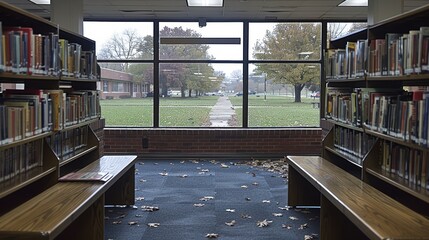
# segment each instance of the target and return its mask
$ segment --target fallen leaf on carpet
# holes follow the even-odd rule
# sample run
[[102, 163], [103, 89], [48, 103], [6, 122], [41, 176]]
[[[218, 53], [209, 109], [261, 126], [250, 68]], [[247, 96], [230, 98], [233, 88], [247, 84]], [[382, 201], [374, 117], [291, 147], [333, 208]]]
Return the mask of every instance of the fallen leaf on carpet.
[[208, 238], [218, 238], [219, 236], [219, 234], [213, 233], [209, 233], [208, 235], [207, 233], [205, 237]]
[[146, 205], [142, 206], [141, 207], [143, 211], [151, 212], [158, 211], [159, 209], [159, 207], [153, 206], [144, 206]]
[[156, 228], [160, 226], [160, 223], [149, 223], [147, 224], [149, 227]]
[[308, 227], [308, 224], [306, 223], [299, 226], [301, 227], [297, 228], [300, 230], [304, 229]]
[[262, 221], [258, 221], [257, 224], [258, 227], [265, 227], [270, 226], [268, 225], [274, 221], [269, 221], [266, 219]]
[[202, 201], [207, 201], [212, 200], [215, 198], [212, 196], [203, 196], [205, 197], [199, 199]]
[[236, 222], [237, 221], [233, 220], [230, 222], [225, 222], [225, 225], [230, 226], [234, 226]]
[[291, 225], [283, 224], [282, 223], [282, 228], [290, 229], [293, 227]]
[[304, 240], [312, 240], [317, 239], [318, 235], [319, 234], [313, 234], [309, 235], [305, 235], [304, 237]]

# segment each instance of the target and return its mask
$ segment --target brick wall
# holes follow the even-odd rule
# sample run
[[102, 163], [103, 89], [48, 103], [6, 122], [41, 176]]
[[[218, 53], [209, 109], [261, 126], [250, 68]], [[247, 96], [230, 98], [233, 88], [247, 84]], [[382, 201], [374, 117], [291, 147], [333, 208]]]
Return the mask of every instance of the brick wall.
[[322, 131], [320, 128], [292, 129], [176, 129], [152, 128], [148, 129], [132, 128], [106, 128], [104, 131], [104, 152], [107, 154], [136, 154], [140, 157], [147, 158], [155, 157], [159, 158], [184, 157], [242, 157], [246, 158], [251, 157], [282, 157], [286, 155], [319, 155], [321, 150], [321, 145]]

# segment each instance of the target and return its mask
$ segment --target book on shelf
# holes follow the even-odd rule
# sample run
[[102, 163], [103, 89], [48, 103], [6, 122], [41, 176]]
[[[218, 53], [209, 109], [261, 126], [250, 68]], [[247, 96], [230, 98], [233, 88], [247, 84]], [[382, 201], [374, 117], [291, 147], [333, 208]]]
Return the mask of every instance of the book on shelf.
[[63, 176], [59, 178], [59, 181], [96, 181], [105, 182], [109, 180], [113, 175], [107, 172], [102, 172], [98, 171], [88, 172], [78, 171], [76, 172], [72, 172]]
[[3, 44], [5, 40], [4, 40], [2, 27], [2, 23], [0, 20], [0, 73], [4, 71], [4, 66], [5, 68], [4, 63], [4, 44]]
[[16, 146], [12, 146], [0, 149], [0, 182], [3, 181], [8, 180], [20, 174], [24, 174], [28, 171], [32, 169], [43, 165], [42, 158], [43, 151], [42, 150], [42, 139], [35, 141]]
[[428, 177], [429, 169], [429, 165], [427, 161], [429, 154], [427, 151], [424, 151], [407, 147], [387, 140], [382, 140], [382, 150], [381, 155], [382, 161], [380, 162], [382, 171], [392, 176], [396, 176], [404, 180], [405, 184], [412, 185], [424, 188], [429, 189], [429, 181]]
[[420, 68], [421, 72], [428, 72], [429, 70], [429, 27], [425, 26], [421, 26], [423, 27], [420, 27], [420, 31], [418, 49], [418, 65]]

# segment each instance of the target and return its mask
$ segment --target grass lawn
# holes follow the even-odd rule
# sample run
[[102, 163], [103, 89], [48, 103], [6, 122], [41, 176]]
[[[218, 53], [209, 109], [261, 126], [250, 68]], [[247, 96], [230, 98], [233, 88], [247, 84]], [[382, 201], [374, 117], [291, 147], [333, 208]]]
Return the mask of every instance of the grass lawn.
[[[312, 108], [310, 103], [318, 100], [303, 98], [301, 103], [294, 103], [293, 97], [275, 96], [268, 96], [265, 102], [263, 96], [249, 96], [249, 127], [288, 127], [311, 126], [319, 126], [319, 109]], [[209, 118], [209, 113], [212, 107], [217, 102], [218, 96], [206, 96], [197, 98], [160, 98], [160, 127], [201, 127], [208, 126]], [[152, 127], [153, 109], [153, 98], [132, 98], [134, 99], [101, 100], [102, 115], [106, 120], [106, 126]], [[235, 109], [236, 113], [237, 126], [242, 126], [242, 97], [231, 96], [229, 98]]]

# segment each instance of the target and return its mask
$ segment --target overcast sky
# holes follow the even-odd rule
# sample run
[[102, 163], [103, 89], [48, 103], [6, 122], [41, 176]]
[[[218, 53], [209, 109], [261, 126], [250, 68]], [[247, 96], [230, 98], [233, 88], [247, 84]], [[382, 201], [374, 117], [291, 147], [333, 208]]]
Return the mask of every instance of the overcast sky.
[[[140, 36], [153, 35], [153, 24], [150, 22], [145, 23], [139, 22], [84, 22], [84, 35], [87, 37], [96, 41], [97, 53], [113, 35], [122, 33], [124, 29], [136, 29]], [[239, 22], [226, 23], [212, 22], [208, 22], [206, 27], [201, 28], [198, 26], [198, 22], [183, 22], [179, 23], [175, 22], [164, 22], [160, 23], [160, 30], [165, 26], [171, 27], [177, 27], [181, 26], [185, 29], [192, 29], [199, 33], [204, 37], [238, 37], [242, 39], [243, 32], [242, 30], [243, 23]], [[242, 60], [242, 45], [210, 45], [209, 54], [213, 56], [218, 60]], [[251, 23], [249, 34], [249, 45], [251, 50], [257, 40], [263, 38], [267, 29], [272, 29], [275, 24], [273, 23]], [[213, 67], [217, 70], [224, 71], [228, 76], [232, 71], [237, 69], [241, 70], [241, 64], [214, 64]]]

